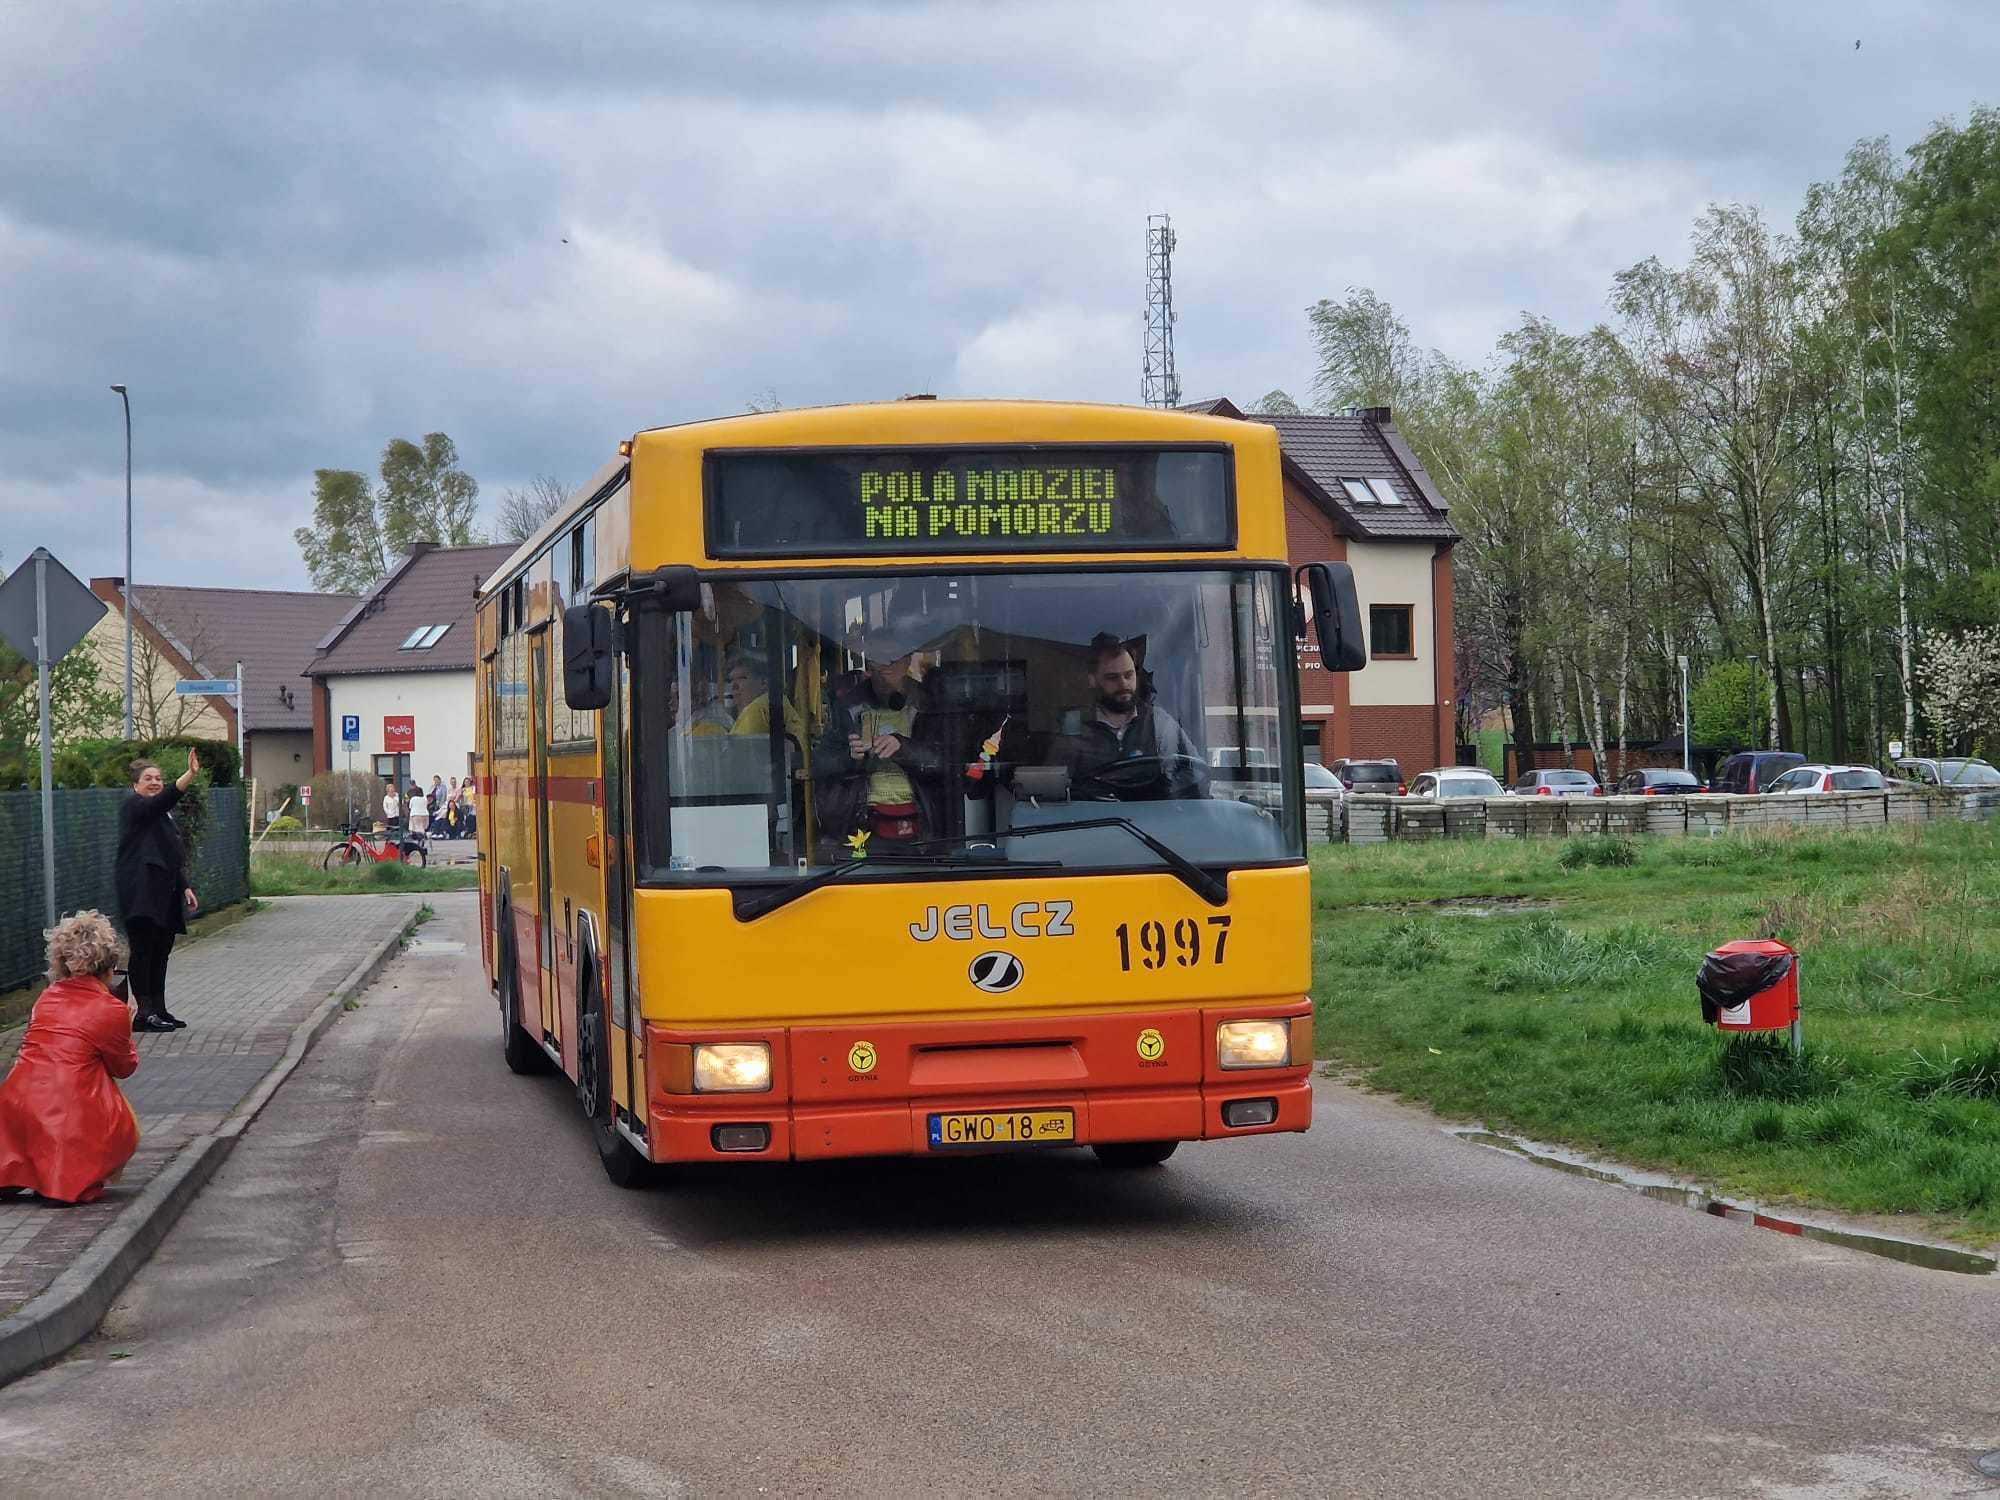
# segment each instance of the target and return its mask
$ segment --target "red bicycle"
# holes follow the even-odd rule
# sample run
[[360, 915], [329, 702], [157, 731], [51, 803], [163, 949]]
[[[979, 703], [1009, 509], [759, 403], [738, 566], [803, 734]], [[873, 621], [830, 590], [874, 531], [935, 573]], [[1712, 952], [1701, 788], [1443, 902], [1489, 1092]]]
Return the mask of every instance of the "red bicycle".
[[346, 838], [326, 851], [321, 866], [326, 870], [354, 866], [366, 861], [376, 863], [399, 862], [420, 867], [427, 865], [427, 846], [423, 835], [406, 833], [399, 838], [386, 832], [364, 834], [360, 829], [345, 829]]

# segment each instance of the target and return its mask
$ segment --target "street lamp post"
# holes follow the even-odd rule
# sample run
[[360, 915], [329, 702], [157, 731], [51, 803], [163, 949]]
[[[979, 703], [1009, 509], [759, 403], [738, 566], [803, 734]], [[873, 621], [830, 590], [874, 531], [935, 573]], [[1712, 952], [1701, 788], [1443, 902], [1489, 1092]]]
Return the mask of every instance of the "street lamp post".
[[132, 586], [132, 456], [129, 396], [125, 384], [114, 384], [109, 388], [120, 395], [124, 410], [125, 434], [125, 573], [123, 590], [124, 650], [123, 738], [129, 742], [134, 736], [133, 617], [134, 604]]

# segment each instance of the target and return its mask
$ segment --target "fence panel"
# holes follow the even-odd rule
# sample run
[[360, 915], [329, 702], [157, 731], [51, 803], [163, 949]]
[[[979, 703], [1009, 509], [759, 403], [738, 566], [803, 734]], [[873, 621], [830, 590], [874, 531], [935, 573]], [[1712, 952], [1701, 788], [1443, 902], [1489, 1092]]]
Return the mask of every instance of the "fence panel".
[[[40, 799], [39, 790], [0, 791], [0, 989], [13, 988], [40, 976], [45, 969], [44, 908]], [[129, 793], [118, 788], [58, 789], [54, 794], [56, 893], [58, 914], [93, 908], [116, 917], [114, 874], [119, 806]], [[214, 910], [248, 896], [249, 876], [244, 794], [239, 786], [206, 791], [204, 828], [190, 860], [190, 878], [205, 909]]]

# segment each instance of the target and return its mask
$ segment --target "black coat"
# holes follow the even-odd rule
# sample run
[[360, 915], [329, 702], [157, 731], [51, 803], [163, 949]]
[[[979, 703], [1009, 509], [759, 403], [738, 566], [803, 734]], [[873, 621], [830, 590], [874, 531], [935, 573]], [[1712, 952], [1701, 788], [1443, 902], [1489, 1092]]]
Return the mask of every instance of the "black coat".
[[134, 920], [152, 921], [176, 933], [185, 933], [186, 854], [181, 835], [169, 813], [181, 799], [182, 791], [171, 783], [153, 798], [131, 792], [120, 807], [114, 886], [121, 919], [128, 928]]
[[[867, 809], [866, 786], [875, 766], [872, 760], [854, 761], [847, 738], [860, 732], [864, 712], [869, 708], [902, 707], [901, 700], [888, 704], [877, 698], [872, 680], [864, 676], [836, 694], [826, 728], [811, 758], [817, 819], [822, 841], [838, 841], [864, 824]], [[935, 837], [950, 832], [944, 823], [947, 760], [936, 738], [938, 720], [919, 706], [912, 729], [892, 763], [908, 775], [918, 804], [924, 837]], [[838, 850], [833, 857], [846, 858], [846, 850]]]

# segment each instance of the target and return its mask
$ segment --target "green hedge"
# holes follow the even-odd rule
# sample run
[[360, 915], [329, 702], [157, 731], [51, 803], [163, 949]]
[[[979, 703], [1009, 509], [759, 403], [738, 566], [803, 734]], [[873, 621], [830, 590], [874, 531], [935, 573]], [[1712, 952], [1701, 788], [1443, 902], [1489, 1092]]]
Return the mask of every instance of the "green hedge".
[[[144, 758], [158, 761], [168, 780], [174, 780], [185, 767], [187, 751], [196, 750], [202, 763], [202, 781], [217, 787], [237, 785], [241, 760], [233, 742], [189, 736], [172, 736], [144, 740], [86, 739], [59, 746], [54, 753], [52, 768], [55, 786], [68, 789], [128, 787], [127, 768], [131, 759]], [[31, 750], [0, 755], [0, 789], [38, 789], [40, 775], [38, 753]]]

